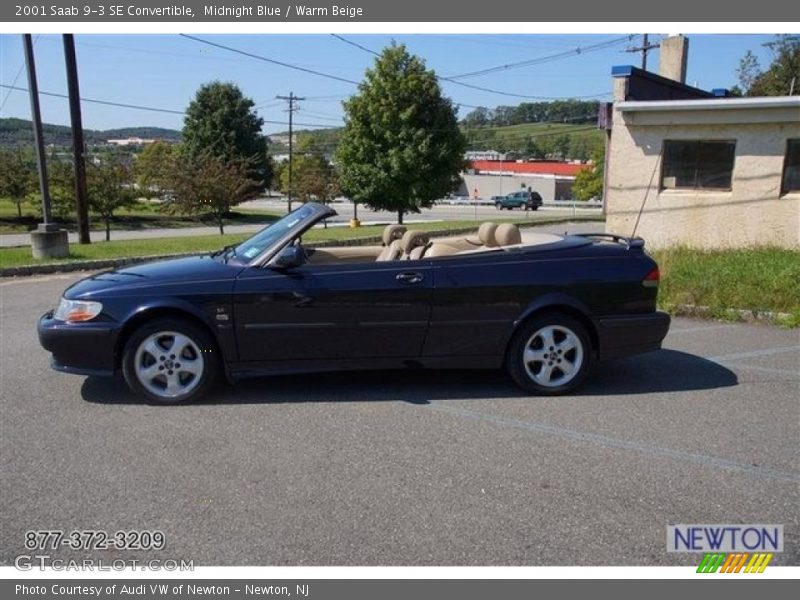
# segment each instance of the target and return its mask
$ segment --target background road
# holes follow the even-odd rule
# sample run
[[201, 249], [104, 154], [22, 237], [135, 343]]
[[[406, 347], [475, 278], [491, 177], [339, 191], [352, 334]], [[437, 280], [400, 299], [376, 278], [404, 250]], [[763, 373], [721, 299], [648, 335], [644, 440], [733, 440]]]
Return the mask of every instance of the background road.
[[[0, 281], [0, 370], [3, 416], [0, 425], [0, 563], [8, 564], [23, 551], [23, 535], [27, 529], [163, 529], [168, 548], [149, 557], [194, 559], [196, 565], [279, 564], [476, 564], [697, 565], [700, 556], [665, 553], [665, 526], [669, 523], [784, 523], [786, 551], [773, 564], [798, 564], [798, 530], [800, 341], [797, 330], [676, 319], [663, 351], [606, 364], [576, 396], [528, 399], [499, 372], [411, 372], [334, 374], [263, 379], [221, 388], [202, 404], [162, 408], [143, 405], [119, 381], [55, 374], [35, 337], [35, 322], [77, 274]], [[56, 557], [142, 558], [142, 553], [108, 551], [51, 554]]]

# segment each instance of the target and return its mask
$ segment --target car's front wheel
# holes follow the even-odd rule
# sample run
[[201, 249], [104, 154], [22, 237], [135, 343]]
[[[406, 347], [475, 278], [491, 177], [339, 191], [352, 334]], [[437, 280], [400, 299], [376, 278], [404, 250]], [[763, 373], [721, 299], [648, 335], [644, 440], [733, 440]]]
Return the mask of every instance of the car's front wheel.
[[128, 340], [125, 346], [122, 363], [124, 377], [130, 388], [150, 401], [159, 404], [174, 404], [195, 400], [205, 393], [215, 381], [219, 368], [219, 361], [213, 339], [207, 331], [189, 321], [165, 318], [153, 320], [136, 330]]
[[502, 210], [503, 208], [503, 204], [499, 202], [498, 201], [495, 205], [497, 210]]
[[523, 324], [513, 337], [508, 349], [506, 367], [513, 380], [523, 389], [533, 393], [545, 395], [556, 395], [568, 393], [580, 385], [590, 370], [593, 356], [589, 335], [581, 322], [567, 315], [556, 313], [549, 313], [535, 317]]

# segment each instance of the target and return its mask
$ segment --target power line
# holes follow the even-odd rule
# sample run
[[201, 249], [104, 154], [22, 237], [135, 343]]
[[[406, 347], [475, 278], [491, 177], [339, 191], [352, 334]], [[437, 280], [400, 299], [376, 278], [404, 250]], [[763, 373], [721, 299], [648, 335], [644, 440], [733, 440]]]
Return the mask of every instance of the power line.
[[375, 51], [337, 34], [333, 33], [332, 32], [331, 36], [345, 43], [360, 49], [376, 56], [380, 56], [379, 52]]
[[[183, 116], [186, 112], [176, 110], [154, 107], [138, 105], [81, 97], [81, 102], [86, 102], [110, 106], [139, 110], [179, 115]], [[338, 127], [330, 124], [303, 122], [295, 122], [296, 125], [311, 127], [330, 128]], [[68, 95], [58, 93], [39, 90], [39, 94], [54, 97], [69, 99]], [[28, 88], [0, 84], [0, 88], [5, 88], [13, 91], [28, 92]], [[288, 122], [264, 119], [263, 122], [269, 124], [288, 125]]]
[[445, 79], [450, 80], [481, 76], [497, 72], [518, 68], [546, 63], [601, 50], [633, 39], [634, 35], [628, 35], [617, 38], [582, 47], [577, 47], [573, 49], [545, 56], [483, 69], [451, 76]]
[[[25, 63], [24, 58], [11, 83], [12, 86], [16, 85], [17, 81], [25, 67]], [[9, 89], [6, 94], [0, 106], [0, 114], [5, 106], [13, 90]], [[39, 33], [33, 39], [32, 44], [34, 49], [39, 38]]]
[[[165, 113], [181, 115], [185, 115], [184, 111], [130, 104], [82, 97], [81, 101], [86, 102], [131, 109]], [[68, 95], [57, 93], [39, 90], [39, 94], [48, 96], [69, 99]], [[28, 89], [10, 85], [0, 84], [0, 87], [15, 91], [28, 92]]]
[[357, 81], [351, 80], [337, 76], [296, 65], [280, 61], [256, 54], [214, 42], [201, 38], [187, 34], [178, 34], [182, 37], [204, 44], [222, 49], [265, 62], [278, 65], [287, 68], [350, 84], [358, 85]]
[[[525, 99], [548, 100], [556, 100], [566, 98], [563, 96], [543, 96], [523, 94], [516, 93], [479, 86], [458, 81], [453, 77], [449, 77], [436, 75], [437, 80], [444, 81], [463, 87], [510, 97]], [[370, 54], [378, 56], [378, 53], [368, 48], [341, 36], [332, 34], [333, 37], [343, 42]], [[609, 95], [609, 91], [601, 94], [578, 96], [571, 97], [577, 99], [584, 98], [594, 98]], [[630, 35], [620, 39], [630, 39]], [[464, 75], [454, 77], [463, 77]], [[463, 104], [461, 106], [468, 106]], [[574, 50], [569, 52], [575, 52]]]

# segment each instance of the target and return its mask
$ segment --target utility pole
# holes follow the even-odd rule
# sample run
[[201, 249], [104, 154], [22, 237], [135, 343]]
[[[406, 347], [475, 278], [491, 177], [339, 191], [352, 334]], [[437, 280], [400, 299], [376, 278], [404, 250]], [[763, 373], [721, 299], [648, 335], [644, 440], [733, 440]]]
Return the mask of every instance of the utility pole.
[[76, 209], [79, 243], [84, 244], [91, 244], [88, 217], [88, 203], [84, 154], [84, 143], [76, 56], [73, 34], [64, 34], [63, 39], [70, 109], [74, 162]]
[[30, 34], [23, 34], [23, 42], [28, 81], [35, 149], [36, 151], [40, 190], [42, 197], [42, 204], [43, 222], [37, 225], [37, 229], [30, 232], [32, 253], [33, 258], [61, 258], [69, 255], [68, 235], [66, 230], [61, 228], [52, 221], [46, 159], [44, 145], [38, 87], [32, 38]]
[[44, 145], [39, 97], [32, 38], [30, 34], [23, 34], [23, 42], [24, 46], [33, 129], [39, 179], [40, 190], [42, 198], [43, 229], [47, 230], [53, 227], [51, 215], [51, 204], [48, 181], [46, 159]]
[[643, 41], [641, 46], [628, 48], [625, 52], [634, 53], [641, 53], [642, 57], [641, 62], [641, 70], [647, 70], [647, 56], [648, 52], [660, 46], [658, 43], [649, 43], [649, 34], [643, 34]]
[[279, 95], [275, 98], [287, 101], [288, 103], [288, 107], [287, 111], [289, 115], [289, 152], [288, 175], [288, 185], [287, 194], [288, 212], [291, 212], [292, 208], [292, 183], [293, 167], [292, 163], [293, 155], [293, 114], [297, 109], [296, 102], [305, 100], [305, 97], [299, 97], [290, 92], [289, 96], [283, 96]]

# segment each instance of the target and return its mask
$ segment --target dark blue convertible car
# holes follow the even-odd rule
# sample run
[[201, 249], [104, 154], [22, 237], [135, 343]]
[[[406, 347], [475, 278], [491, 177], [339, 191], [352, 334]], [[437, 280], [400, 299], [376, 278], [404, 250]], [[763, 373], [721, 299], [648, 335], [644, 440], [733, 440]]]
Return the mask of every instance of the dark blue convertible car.
[[96, 274], [67, 288], [57, 309], [40, 317], [38, 332], [42, 346], [52, 354], [52, 366], [60, 371], [85, 375], [112, 375], [121, 370], [129, 386], [153, 403], [175, 403], [199, 398], [223, 375], [230, 381], [258, 375], [345, 369], [432, 368], [505, 368], [519, 386], [533, 394], [562, 394], [572, 391], [583, 381], [596, 361], [659, 349], [669, 327], [669, 316], [655, 310], [659, 273], [656, 263], [644, 253], [642, 240], [609, 235], [522, 235], [514, 224], [482, 223], [477, 235], [431, 239], [425, 233], [394, 224], [385, 228], [382, 246], [311, 247], [302, 244], [303, 232], [336, 213], [328, 206], [308, 202], [242, 243], [210, 254], [141, 264]]

